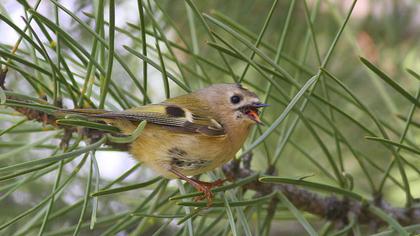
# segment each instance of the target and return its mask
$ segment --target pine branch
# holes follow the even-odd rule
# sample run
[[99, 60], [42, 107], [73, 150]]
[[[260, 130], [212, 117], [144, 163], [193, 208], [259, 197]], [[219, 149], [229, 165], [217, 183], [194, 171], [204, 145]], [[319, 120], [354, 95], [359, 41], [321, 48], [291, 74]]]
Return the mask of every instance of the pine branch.
[[[322, 218], [327, 219], [339, 224], [347, 223], [351, 215], [356, 216], [357, 222], [362, 224], [375, 225], [383, 225], [385, 222], [367, 210], [369, 204], [373, 204], [382, 210], [397, 221], [402, 225], [420, 224], [420, 207], [406, 208], [402, 208], [394, 207], [380, 197], [376, 198], [373, 202], [365, 203], [352, 199], [346, 198], [341, 198], [334, 195], [330, 196], [321, 196], [320, 194], [289, 184], [276, 184], [262, 183], [257, 180], [245, 186], [245, 189], [253, 190], [262, 195], [266, 195], [276, 191], [282, 191], [295, 206], [301, 210], [315, 215]], [[236, 160], [231, 161], [223, 166], [223, 171], [228, 178], [237, 179], [245, 178], [256, 173], [250, 169], [249, 164], [252, 154], [247, 154], [242, 168], [240, 162]], [[271, 170], [266, 174], [274, 174]]]
[[[379, 226], [386, 223], [377, 216], [367, 210], [370, 203], [382, 210], [397, 221], [402, 225], [420, 224], [420, 207], [404, 208], [394, 207], [380, 197], [369, 203], [363, 203], [353, 199], [345, 198], [341, 198], [334, 195], [330, 196], [321, 196], [320, 194], [289, 184], [276, 184], [262, 183], [257, 180], [244, 186], [245, 189], [253, 190], [262, 195], [266, 195], [278, 191], [282, 191], [296, 207], [301, 210], [329, 220], [341, 225], [348, 223], [350, 216], [355, 216], [358, 223]], [[105, 133], [105, 132], [87, 128], [78, 129], [60, 126], [56, 124], [56, 117], [41, 111], [37, 111], [29, 108], [12, 107], [17, 111], [24, 115], [30, 120], [34, 120], [55, 126], [67, 130], [62, 141], [62, 145], [68, 142], [73, 132], [78, 132], [93, 141], [100, 139]], [[242, 158], [242, 168], [240, 165], [240, 161], [235, 159], [223, 166], [222, 169], [227, 178], [235, 180], [249, 177], [255, 173], [251, 168], [252, 153], [249, 153]], [[106, 144], [113, 148], [125, 151], [129, 149], [129, 144], [112, 143], [108, 141]], [[6, 90], [4, 84], [5, 72], [0, 73], [0, 87]], [[273, 198], [272, 203], [271, 214], [274, 214], [278, 199]], [[272, 175], [275, 174], [275, 167], [270, 167], [266, 174]], [[11, 99], [18, 100], [18, 99], [8, 95], [7, 99]]]
[[[383, 225], [385, 222], [367, 210], [368, 204], [373, 204], [381, 209], [395, 219], [402, 225], [420, 224], [420, 207], [406, 208], [400, 208], [391, 206], [388, 202], [379, 197], [374, 201], [367, 204], [351, 199], [334, 196], [322, 196], [317, 193], [289, 184], [274, 184], [262, 183], [257, 180], [245, 186], [245, 189], [253, 190], [262, 195], [266, 195], [276, 191], [282, 191], [295, 206], [301, 210], [315, 215], [319, 217], [333, 221], [339, 224], [346, 224], [349, 220], [350, 215], [356, 216], [358, 222], [362, 224], [375, 225]], [[248, 177], [255, 173], [251, 169], [250, 160], [251, 162], [251, 154], [247, 154], [243, 159], [243, 165], [241, 168], [239, 160], [234, 160], [224, 165], [222, 169], [227, 178], [239, 179]], [[29, 111], [28, 109], [15, 109], [31, 120], [41, 121], [47, 124], [55, 124], [55, 118], [42, 112]], [[104, 132], [91, 129], [83, 128], [81, 132], [87, 137], [93, 140], [97, 140], [104, 135]], [[106, 144], [113, 148], [121, 150], [128, 151], [129, 144], [121, 144], [109, 142]], [[269, 174], [274, 174], [274, 167], [266, 173]], [[68, 129], [68, 132], [75, 132], [77, 129]], [[63, 128], [56, 125], [59, 128]]]
[[[107, 132], [88, 128], [80, 128], [74, 127], [64, 126], [57, 124], [57, 117], [53, 114], [42, 111], [41, 110], [33, 109], [29, 107], [8, 105], [16, 111], [20, 113], [24, 116], [29, 120], [37, 121], [42, 123], [45, 125], [50, 125], [58, 128], [59, 129], [64, 129], [64, 135], [61, 141], [60, 146], [63, 148], [67, 147], [73, 133], [77, 132], [89, 139], [93, 142], [97, 141], [103, 137]], [[8, 71], [7, 69], [0, 69], [0, 88], [6, 91], [12, 91], [5, 87], [6, 77]], [[121, 143], [115, 143], [108, 140], [106, 144], [116, 149], [124, 151], [128, 151], [130, 145]], [[22, 99], [12, 95], [6, 95], [6, 100], [26, 104], [30, 104], [34, 102], [28, 100]], [[58, 104], [57, 110], [62, 108], [62, 102], [58, 100]], [[45, 101], [47, 105], [47, 97], [41, 99]]]

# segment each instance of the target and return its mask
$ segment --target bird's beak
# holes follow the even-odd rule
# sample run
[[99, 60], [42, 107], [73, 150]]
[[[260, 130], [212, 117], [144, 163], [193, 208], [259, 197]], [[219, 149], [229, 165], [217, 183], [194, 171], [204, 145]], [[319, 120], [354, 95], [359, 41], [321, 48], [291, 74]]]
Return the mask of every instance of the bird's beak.
[[260, 119], [258, 112], [258, 110], [251, 110], [246, 113], [246, 114], [250, 119], [254, 121], [258, 124], [263, 124], [263, 123]]
[[254, 103], [250, 106], [257, 108], [265, 107], [270, 106], [270, 104], [258, 103]]
[[246, 107], [249, 109], [246, 109], [245, 113], [250, 119], [254, 121], [258, 124], [263, 124], [259, 116], [259, 112], [258, 108], [266, 107], [270, 105], [269, 104], [259, 103], [254, 103]]

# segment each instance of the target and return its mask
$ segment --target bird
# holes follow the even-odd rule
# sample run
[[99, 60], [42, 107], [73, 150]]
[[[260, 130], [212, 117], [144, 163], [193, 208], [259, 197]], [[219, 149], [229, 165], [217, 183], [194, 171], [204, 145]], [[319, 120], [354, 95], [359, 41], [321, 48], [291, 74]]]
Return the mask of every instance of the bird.
[[269, 105], [261, 102], [258, 96], [238, 83], [214, 84], [187, 94], [171, 98], [159, 103], [146, 105], [121, 111], [110, 111], [94, 109], [64, 109], [59, 112], [63, 114], [77, 114], [115, 126], [121, 130], [123, 134], [131, 134], [141, 121], [148, 121], [141, 134], [130, 144], [130, 152], [134, 158], [143, 163], [165, 178], [172, 179], [182, 179], [189, 183], [198, 191], [203, 193], [201, 199], [207, 198], [210, 207], [213, 200], [212, 188], [220, 185], [225, 181], [220, 179], [213, 182], [205, 182], [190, 177], [210, 171], [221, 166], [233, 158], [243, 145], [253, 125], [262, 123], [259, 116], [259, 109]]

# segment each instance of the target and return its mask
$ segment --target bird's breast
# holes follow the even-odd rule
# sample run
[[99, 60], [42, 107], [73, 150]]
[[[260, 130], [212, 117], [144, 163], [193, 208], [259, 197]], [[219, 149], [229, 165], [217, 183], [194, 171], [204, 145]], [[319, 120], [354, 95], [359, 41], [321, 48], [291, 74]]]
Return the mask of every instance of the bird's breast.
[[222, 165], [233, 158], [236, 153], [242, 145], [232, 143], [232, 139], [229, 134], [221, 136], [208, 136], [201, 134], [197, 134], [174, 132], [157, 125], [148, 124], [138, 139], [134, 141], [131, 147], [131, 153], [136, 159], [146, 164], [160, 174], [168, 178], [176, 178], [168, 169], [175, 168], [183, 174], [188, 176], [200, 174], [214, 169]]

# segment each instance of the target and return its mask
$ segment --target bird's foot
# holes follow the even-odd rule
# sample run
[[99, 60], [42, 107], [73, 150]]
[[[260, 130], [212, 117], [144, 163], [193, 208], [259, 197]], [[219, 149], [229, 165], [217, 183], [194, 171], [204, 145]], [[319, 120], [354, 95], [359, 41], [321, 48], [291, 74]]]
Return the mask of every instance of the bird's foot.
[[217, 179], [216, 181], [212, 182], [207, 182], [198, 180], [194, 180], [197, 184], [198, 185], [194, 186], [197, 190], [203, 193], [203, 195], [195, 197], [194, 199], [195, 201], [199, 201], [205, 199], [209, 200], [208, 201], [207, 207], [209, 207], [211, 206], [213, 201], [214, 195], [211, 190], [212, 188], [220, 186], [226, 181], [228, 181], [228, 179]]
[[214, 195], [211, 190], [211, 186], [203, 185], [199, 183], [196, 183], [198, 184], [194, 186], [197, 190], [198, 191], [203, 193], [203, 195], [198, 196], [194, 198], [194, 201], [200, 201], [206, 199], [207, 199], [207, 203], [206, 207], [212, 207], [210, 206], [214, 203], [213, 202]]
[[211, 206], [213, 203], [214, 194], [212, 193], [211, 189], [215, 187], [221, 186], [224, 182], [229, 180], [231, 179], [219, 179], [213, 182], [206, 182], [195, 179], [190, 178], [181, 173], [175, 169], [170, 169], [170, 171], [180, 178], [186, 181], [192, 185], [196, 190], [203, 193], [203, 195], [198, 196], [194, 198], [194, 201], [198, 201], [202, 200], [207, 199], [207, 208]]

